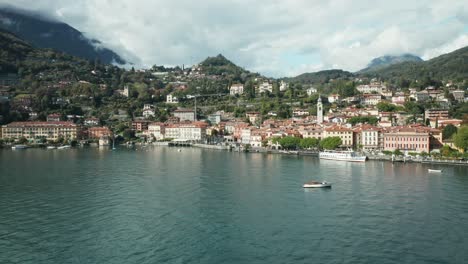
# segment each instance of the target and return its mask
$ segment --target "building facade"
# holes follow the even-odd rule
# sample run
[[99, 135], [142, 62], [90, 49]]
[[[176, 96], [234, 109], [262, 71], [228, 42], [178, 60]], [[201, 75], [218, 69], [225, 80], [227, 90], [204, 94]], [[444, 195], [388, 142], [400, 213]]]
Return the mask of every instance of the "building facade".
[[191, 121], [191, 122], [195, 121], [195, 113], [193, 110], [183, 109], [178, 109], [174, 111], [174, 116], [178, 118], [181, 122], [186, 121]]
[[230, 88], [230, 95], [238, 95], [236, 94], [242, 95], [244, 91], [244, 87], [243, 84], [232, 84]]
[[80, 127], [72, 122], [56, 121], [52, 122], [15, 122], [2, 126], [2, 138], [15, 139], [25, 138], [29, 141], [33, 141], [37, 139], [56, 140], [60, 138], [69, 139], [77, 139], [80, 131]]

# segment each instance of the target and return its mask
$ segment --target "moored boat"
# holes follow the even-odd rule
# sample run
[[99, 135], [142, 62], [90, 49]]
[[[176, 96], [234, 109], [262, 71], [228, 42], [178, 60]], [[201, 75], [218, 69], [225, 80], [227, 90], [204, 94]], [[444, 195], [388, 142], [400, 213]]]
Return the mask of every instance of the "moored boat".
[[56, 149], [56, 147], [54, 146], [47, 146], [47, 149]]
[[319, 153], [319, 159], [336, 160], [340, 161], [359, 162], [364, 162], [367, 160], [367, 156], [362, 156], [351, 150], [339, 151], [333, 151], [327, 150]]
[[327, 181], [322, 182], [314, 181], [309, 181], [311, 182], [306, 182], [303, 186], [303, 188], [329, 188], [331, 187], [331, 183], [325, 182]]
[[15, 145], [11, 147], [13, 150], [20, 149], [26, 149], [29, 147], [26, 145]]
[[57, 149], [68, 149], [72, 147], [69, 145], [65, 145], [57, 147]]
[[429, 169], [428, 168], [428, 172], [431, 173], [441, 173], [442, 171], [443, 170]]

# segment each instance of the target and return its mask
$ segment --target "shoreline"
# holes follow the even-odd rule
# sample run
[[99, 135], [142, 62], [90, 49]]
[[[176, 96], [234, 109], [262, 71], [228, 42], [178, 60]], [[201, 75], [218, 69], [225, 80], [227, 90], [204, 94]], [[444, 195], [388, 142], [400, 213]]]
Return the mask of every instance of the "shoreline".
[[[281, 155], [311, 156], [318, 157], [319, 151], [292, 151], [280, 150], [261, 148], [253, 148], [247, 151], [236, 148], [229, 145], [215, 145], [196, 143], [194, 144], [184, 145], [184, 147], [193, 147], [198, 148], [215, 150], [236, 152], [253, 153], [259, 153]], [[458, 160], [430, 159], [426, 159], [416, 158], [412, 156], [396, 156], [392, 161], [392, 157], [388, 155], [367, 155], [367, 161], [383, 161], [395, 163], [410, 163], [433, 164], [447, 165], [468, 166], [468, 161]], [[178, 145], [172, 145], [167, 142], [154, 142], [144, 145], [157, 146], [171, 147], [175, 147]], [[46, 149], [47, 145], [33, 145], [35, 146], [28, 145], [28, 148], [35, 149]], [[11, 149], [9, 145], [1, 147], [0, 149]], [[88, 146], [93, 148], [100, 147], [110, 147], [108, 146]], [[77, 146], [71, 148], [83, 148], [83, 146]]]

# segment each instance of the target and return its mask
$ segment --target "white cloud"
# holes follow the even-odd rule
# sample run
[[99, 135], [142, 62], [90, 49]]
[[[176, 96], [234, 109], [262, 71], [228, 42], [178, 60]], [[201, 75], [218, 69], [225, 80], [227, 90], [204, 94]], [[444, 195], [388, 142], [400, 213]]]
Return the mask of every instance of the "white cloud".
[[[0, 4], [9, 4], [20, 8], [37, 11], [63, 21], [84, 32], [88, 36], [99, 40], [125, 57], [144, 67], [156, 64], [178, 65], [197, 63], [206, 57], [222, 53], [236, 63], [248, 69], [275, 76], [293, 75], [306, 71], [313, 71], [335, 67], [353, 71], [363, 68], [373, 58], [388, 54], [413, 53], [427, 59], [463, 46], [467, 44], [468, 2], [463, 0], [402, 1], [380, 2], [365, 0], [348, 1], [342, 0], [318, 1], [299, 0], [283, 1], [279, 0], [261, 1], [235, 0], [202, 0], [198, 1], [182, 0], [167, 1], [161, 0], [84, 0], [80, 1], [62, 0], [14, 1], [0, 0]], [[303, 60], [296, 58], [296, 65], [286, 61], [287, 54], [303, 54]]]

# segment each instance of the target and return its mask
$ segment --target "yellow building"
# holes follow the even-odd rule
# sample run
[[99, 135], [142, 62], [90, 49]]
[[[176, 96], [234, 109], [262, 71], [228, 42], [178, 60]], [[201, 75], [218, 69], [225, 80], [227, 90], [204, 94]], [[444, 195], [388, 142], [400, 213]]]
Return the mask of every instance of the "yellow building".
[[333, 126], [331, 127], [325, 128], [323, 132], [323, 138], [332, 137], [337, 137], [341, 138], [342, 142], [342, 147], [352, 147], [354, 142], [353, 136], [353, 132], [351, 129], [341, 126]]
[[61, 137], [65, 139], [76, 139], [78, 135], [79, 131], [79, 126], [71, 122], [57, 121], [59, 122], [15, 122], [2, 126], [2, 138], [14, 139], [18, 139], [24, 137], [30, 141], [43, 138], [49, 140], [56, 140]]

